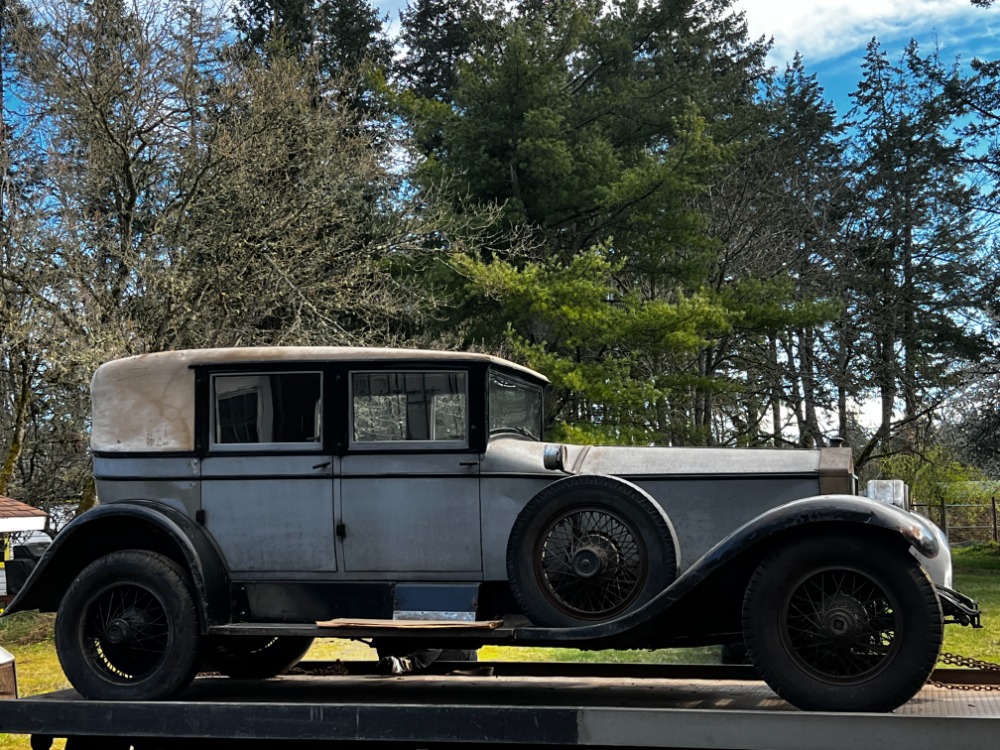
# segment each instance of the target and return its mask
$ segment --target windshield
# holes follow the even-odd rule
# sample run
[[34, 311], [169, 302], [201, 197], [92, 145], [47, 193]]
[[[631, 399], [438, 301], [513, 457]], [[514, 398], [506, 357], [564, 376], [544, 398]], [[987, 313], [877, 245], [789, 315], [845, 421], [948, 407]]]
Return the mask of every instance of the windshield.
[[489, 411], [490, 435], [497, 435], [506, 433], [519, 435], [535, 440], [542, 440], [542, 391], [540, 387], [491, 369], [489, 379]]

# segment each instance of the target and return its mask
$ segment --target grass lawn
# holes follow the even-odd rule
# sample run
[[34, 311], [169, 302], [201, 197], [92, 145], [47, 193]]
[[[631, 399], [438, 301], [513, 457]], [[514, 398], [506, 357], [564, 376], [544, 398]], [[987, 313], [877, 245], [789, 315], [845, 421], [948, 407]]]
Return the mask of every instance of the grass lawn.
[[[52, 636], [53, 615], [28, 612], [12, 616], [8, 619], [0, 620], [0, 644], [15, 656], [19, 695], [26, 696], [63, 689], [70, 686], [63, 673], [56, 656]], [[22, 735], [0, 734], [0, 750], [30, 750], [29, 737]], [[64, 741], [60, 740], [52, 747], [64, 748]]]
[[[719, 648], [715, 647], [643, 651], [580, 651], [572, 649], [487, 646], [479, 650], [479, 659], [485, 661], [545, 661], [568, 662], [649, 663], [714, 663], [718, 661]], [[335, 660], [374, 660], [376, 656], [374, 651], [366, 644], [336, 639], [317, 640], [307, 654], [306, 659], [330, 661]]]
[[950, 626], [946, 628], [943, 650], [994, 662], [1000, 662], [1000, 545], [990, 544], [954, 549], [953, 554], [955, 569], [954, 587], [961, 592], [978, 600], [982, 613], [982, 629], [975, 630], [966, 627]]
[[[990, 544], [954, 550], [955, 588], [979, 601], [983, 614], [984, 629], [976, 630], [955, 626], [946, 627], [944, 650], [1000, 663], [1000, 546]], [[15, 655], [20, 696], [27, 696], [69, 687], [57, 660], [52, 639], [53, 615], [24, 613], [0, 621], [0, 645]], [[609, 651], [585, 652], [569, 649], [541, 648], [516, 648], [489, 646], [480, 650], [480, 659], [487, 661], [544, 661], [679, 663], [713, 663], [719, 660], [716, 647], [647, 651]], [[347, 640], [319, 639], [306, 656], [306, 660], [366, 660], [375, 658], [374, 652], [365, 644]], [[31, 750], [26, 736], [0, 734], [0, 750]]]

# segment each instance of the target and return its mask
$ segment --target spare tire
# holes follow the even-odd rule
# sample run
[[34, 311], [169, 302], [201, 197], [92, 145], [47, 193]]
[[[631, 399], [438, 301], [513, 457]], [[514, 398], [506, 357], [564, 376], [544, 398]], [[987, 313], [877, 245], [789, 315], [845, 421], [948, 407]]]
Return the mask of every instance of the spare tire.
[[678, 563], [676, 536], [665, 512], [648, 493], [628, 481], [605, 475], [578, 475], [556, 481], [539, 492], [518, 515], [509, 537], [506, 557], [508, 578], [513, 595], [524, 613], [538, 626], [571, 627], [610, 620], [649, 601], [676, 579]]

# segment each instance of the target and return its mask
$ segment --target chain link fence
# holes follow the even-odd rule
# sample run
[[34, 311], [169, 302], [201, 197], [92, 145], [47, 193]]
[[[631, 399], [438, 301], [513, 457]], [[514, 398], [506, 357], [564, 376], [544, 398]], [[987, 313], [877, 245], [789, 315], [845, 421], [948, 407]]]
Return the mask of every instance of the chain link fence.
[[931, 520], [944, 530], [951, 544], [995, 542], [1000, 542], [998, 534], [998, 521], [997, 498], [993, 497], [986, 501], [965, 503], [913, 504], [911, 509]]

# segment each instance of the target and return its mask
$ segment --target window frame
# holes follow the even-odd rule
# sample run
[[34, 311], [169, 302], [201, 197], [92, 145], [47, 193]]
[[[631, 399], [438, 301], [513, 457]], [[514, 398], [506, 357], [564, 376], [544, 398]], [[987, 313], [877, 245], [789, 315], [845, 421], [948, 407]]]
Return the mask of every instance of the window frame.
[[545, 389], [542, 385], [535, 383], [512, 373], [508, 370], [490, 365], [487, 369], [484, 395], [486, 412], [485, 425], [485, 433], [488, 441], [498, 437], [518, 433], [499, 433], [494, 437], [492, 425], [491, 416], [492, 399], [491, 394], [492, 378], [494, 374], [515, 382], [520, 386], [530, 391], [537, 391], [539, 398], [539, 422], [538, 426], [539, 434], [537, 438], [526, 436], [519, 436], [533, 442], [545, 442]]
[[[319, 453], [323, 451], [330, 427], [327, 412], [326, 374], [322, 367], [303, 369], [283, 369], [271, 370], [264, 368], [229, 370], [213, 370], [208, 374], [207, 405], [207, 451], [212, 454], [249, 453], [287, 453], [300, 452]], [[319, 419], [319, 434], [314, 440], [289, 442], [223, 443], [217, 442], [218, 404], [216, 381], [220, 378], [244, 378], [265, 377], [269, 378], [284, 375], [319, 375], [319, 399], [315, 412]], [[249, 386], [232, 392], [233, 394], [256, 391], [258, 395], [258, 416], [264, 401], [262, 390], [258, 387]]]
[[[435, 451], [446, 452], [467, 451], [471, 449], [471, 434], [473, 422], [473, 414], [470, 384], [472, 380], [472, 375], [469, 369], [461, 367], [449, 367], [445, 368], [404, 366], [394, 367], [357, 367], [351, 366], [346, 369], [347, 393], [347, 447], [349, 451], [359, 453], [368, 451], [377, 452], [422, 452]], [[431, 374], [460, 375], [464, 377], [465, 419], [465, 434], [463, 440], [422, 440], [360, 441], [355, 439], [354, 386], [355, 375], [385, 375], [387, 374], [414, 374], [427, 375]]]

